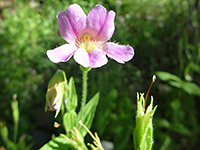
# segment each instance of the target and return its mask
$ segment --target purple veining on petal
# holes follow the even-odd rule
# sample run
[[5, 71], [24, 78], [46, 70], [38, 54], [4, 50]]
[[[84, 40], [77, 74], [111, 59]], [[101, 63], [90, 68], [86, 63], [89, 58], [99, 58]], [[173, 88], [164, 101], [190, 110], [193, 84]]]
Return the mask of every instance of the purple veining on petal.
[[96, 68], [101, 67], [106, 64], [107, 64], [108, 61], [106, 55], [102, 50], [96, 49], [94, 50], [89, 53], [90, 66], [93, 68]]
[[78, 36], [80, 32], [86, 28], [86, 16], [81, 7], [80, 6], [76, 4], [73, 4], [69, 6], [66, 11], [66, 16], [67, 16], [70, 23], [76, 36]]
[[96, 5], [89, 13], [87, 19], [87, 29], [89, 30], [93, 30], [95, 32], [95, 36], [98, 36], [99, 31], [101, 30], [103, 26], [107, 15], [107, 11], [104, 7], [100, 5]]
[[115, 60], [120, 63], [124, 63], [132, 59], [134, 55], [134, 51], [132, 47], [130, 46], [126, 46], [120, 45], [110, 42], [109, 42], [105, 44], [104, 49], [104, 50], [108, 56], [109, 57]]
[[74, 53], [75, 51], [75, 47], [73, 45], [69, 44], [65, 44], [52, 50], [48, 50], [47, 53], [48, 58], [53, 62], [56, 63], [68, 61]]
[[112, 36], [114, 32], [115, 28], [114, 22], [115, 16], [115, 12], [113, 11], [109, 11], [107, 15], [104, 23], [100, 31], [99, 32], [98, 36], [98, 40], [103, 41], [108, 41]]
[[63, 12], [59, 12], [57, 16], [57, 18], [59, 26], [60, 33], [63, 38], [64, 39], [69, 43], [73, 43], [77, 37], [70, 23], [66, 14], [66, 12], [62, 11]]

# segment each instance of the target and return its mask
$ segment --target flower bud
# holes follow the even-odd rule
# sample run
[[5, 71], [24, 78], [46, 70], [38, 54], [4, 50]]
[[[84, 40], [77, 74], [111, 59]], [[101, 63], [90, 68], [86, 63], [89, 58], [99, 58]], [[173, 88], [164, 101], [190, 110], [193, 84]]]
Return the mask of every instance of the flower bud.
[[146, 102], [145, 104], [144, 94], [140, 94], [140, 96], [137, 92], [137, 107], [136, 122], [136, 126], [134, 130], [134, 141], [135, 149], [138, 150], [150, 150], [152, 149], [153, 141], [153, 126], [152, 124], [153, 116], [157, 107], [156, 105], [153, 109], [153, 97], [151, 97], [151, 101], [149, 106], [145, 109], [144, 110]]
[[48, 87], [46, 95], [46, 102], [45, 111], [56, 111], [56, 113], [55, 117], [57, 116], [61, 108], [62, 103], [64, 94], [64, 90], [66, 83], [67, 85], [66, 75], [65, 77], [65, 72], [61, 70], [58, 70], [54, 75], [50, 81], [48, 85]]

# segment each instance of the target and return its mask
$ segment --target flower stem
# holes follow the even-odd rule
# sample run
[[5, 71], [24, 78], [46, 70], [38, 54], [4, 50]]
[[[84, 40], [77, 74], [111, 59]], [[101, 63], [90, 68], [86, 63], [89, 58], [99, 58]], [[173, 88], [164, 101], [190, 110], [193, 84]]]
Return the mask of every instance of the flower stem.
[[80, 118], [82, 121], [83, 117], [84, 114], [83, 113], [86, 101], [87, 95], [87, 74], [90, 69], [91, 68], [85, 68], [81, 67], [82, 73], [83, 71], [83, 77], [82, 75], [83, 79], [83, 84], [82, 99], [80, 113], [81, 113], [80, 117], [81, 116]]
[[82, 100], [82, 107], [86, 106], [85, 105], [87, 94], [87, 71], [83, 71], [83, 87]]

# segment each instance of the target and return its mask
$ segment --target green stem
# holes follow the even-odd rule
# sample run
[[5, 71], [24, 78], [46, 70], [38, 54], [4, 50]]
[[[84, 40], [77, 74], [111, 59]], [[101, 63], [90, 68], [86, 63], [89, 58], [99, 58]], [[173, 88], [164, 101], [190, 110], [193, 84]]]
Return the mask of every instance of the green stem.
[[62, 102], [61, 107], [62, 118], [64, 118], [65, 110], [64, 106], [64, 102]]
[[13, 140], [16, 145], [17, 140], [18, 128], [18, 122], [15, 122], [14, 125], [14, 129]]
[[83, 75], [83, 84], [82, 99], [80, 112], [81, 114], [81, 121], [83, 118], [83, 112], [86, 101], [87, 93], [87, 76], [88, 70], [86, 70], [82, 69]]
[[13, 141], [16, 145], [17, 140], [18, 130], [19, 116], [19, 112], [18, 101], [16, 100], [16, 96], [13, 96], [13, 100], [11, 104], [13, 116], [14, 126]]

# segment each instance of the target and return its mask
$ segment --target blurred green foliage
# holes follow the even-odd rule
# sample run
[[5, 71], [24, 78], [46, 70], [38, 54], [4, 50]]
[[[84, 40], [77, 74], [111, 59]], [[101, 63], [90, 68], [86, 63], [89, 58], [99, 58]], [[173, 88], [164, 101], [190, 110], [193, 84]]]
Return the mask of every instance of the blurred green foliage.
[[[151, 91], [158, 108], [154, 118], [154, 149], [167, 150], [183, 150], [198, 149], [200, 137], [199, 124], [200, 113], [198, 106], [200, 103], [199, 99], [200, 71], [200, 4], [199, 0], [106, 0], [99, 1], [95, 0], [80, 1], [78, 0], [13, 0], [7, 5], [0, 3], [0, 84], [0, 114], [1, 112], [0, 120], [6, 121], [8, 128], [12, 128], [12, 120], [10, 106], [10, 99], [15, 92], [18, 96], [21, 115], [20, 121], [19, 132], [24, 133], [28, 132], [32, 133], [39, 129], [46, 132], [52, 132], [51, 123], [43, 121], [45, 100], [45, 93], [49, 80], [58, 68], [66, 71], [67, 77], [74, 76], [76, 87], [81, 87], [81, 72], [78, 65], [72, 59], [66, 63], [54, 64], [50, 62], [46, 56], [46, 50], [54, 48], [65, 43], [59, 33], [58, 24], [56, 18], [57, 13], [66, 9], [71, 3], [78, 3], [87, 14], [95, 4], [100, 3], [109, 10], [113, 9], [116, 13], [115, 25], [116, 29], [111, 41], [116, 41], [122, 44], [128, 44], [134, 47], [135, 53], [134, 59], [124, 65], [118, 64], [112, 60], [105, 66], [99, 69], [91, 70], [89, 74], [88, 99], [92, 97], [97, 91], [100, 91], [100, 99], [94, 123], [92, 127], [92, 131], [97, 131], [101, 139], [113, 142], [116, 150], [133, 149], [132, 136], [133, 131], [136, 111], [136, 92], [146, 92], [152, 76], [156, 72], [159, 78]], [[35, 139], [36, 150], [51, 138], [45, 140], [41, 138], [39, 145]], [[81, 95], [81, 88], [77, 88], [78, 95]]]
[[[29, 141], [30, 141], [31, 137], [25, 134], [21, 135], [18, 140], [17, 136], [18, 138], [19, 115], [19, 109], [18, 105], [17, 96], [15, 93], [13, 96], [13, 102], [12, 100], [11, 105], [13, 116], [12, 114], [14, 124], [13, 129], [13, 133], [11, 133], [8, 131], [8, 127], [7, 127], [5, 122], [1, 122], [0, 120], [0, 138], [1, 136], [3, 143], [4, 141], [5, 148], [4, 147], [0, 147], [2, 149], [15, 150], [30, 150], [33, 144], [31, 144], [27, 145], [26, 142]], [[13, 136], [12, 139], [12, 140], [8, 137], [10, 136], [8, 135]]]

